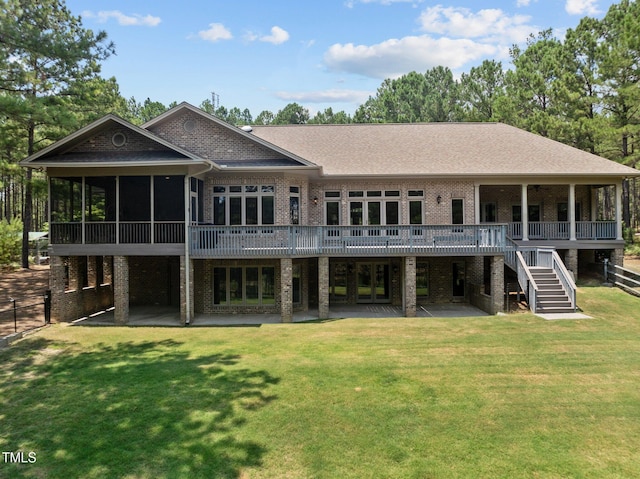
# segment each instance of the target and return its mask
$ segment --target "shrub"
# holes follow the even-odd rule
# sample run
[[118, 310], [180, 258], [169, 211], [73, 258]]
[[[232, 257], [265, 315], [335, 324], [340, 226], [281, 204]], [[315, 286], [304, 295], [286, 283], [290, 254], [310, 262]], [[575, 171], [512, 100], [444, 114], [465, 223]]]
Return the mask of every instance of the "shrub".
[[0, 222], [0, 266], [5, 266], [20, 261], [21, 249], [22, 230], [23, 226], [22, 222], [18, 217], [10, 221], [3, 219]]

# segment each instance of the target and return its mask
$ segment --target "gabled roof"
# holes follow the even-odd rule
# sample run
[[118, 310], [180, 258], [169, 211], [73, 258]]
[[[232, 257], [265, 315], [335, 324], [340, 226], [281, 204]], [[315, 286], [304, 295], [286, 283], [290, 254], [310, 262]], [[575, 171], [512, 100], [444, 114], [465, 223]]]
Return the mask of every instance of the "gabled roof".
[[[121, 166], [125, 161], [128, 166], [141, 166], [155, 164], [172, 165], [177, 164], [181, 165], [193, 163], [211, 165], [211, 162], [172, 144], [148, 131], [130, 123], [114, 114], [109, 114], [21, 161], [21, 165], [30, 167], [83, 166]], [[117, 126], [136, 135], [144, 137], [158, 148], [136, 151], [125, 149], [105, 152], [101, 151], [72, 151], [78, 146], [105, 130]]]
[[[276, 152], [284, 156], [283, 160], [275, 161], [265, 160], [258, 166], [262, 168], [271, 166], [280, 167], [311, 167], [316, 170], [318, 166], [307, 158], [298, 155], [294, 152], [288, 150], [281, 145], [272, 143], [258, 136], [252, 134], [250, 130], [246, 131], [240, 128], [230, 124], [186, 102], [183, 102], [155, 118], [142, 125], [142, 128], [150, 129], [167, 121], [176, 116], [181, 114], [186, 110], [194, 113], [208, 121], [212, 122], [239, 137], [258, 144]], [[248, 162], [228, 162], [228, 167], [239, 168], [243, 167], [248, 168], [256, 168]], [[219, 164], [224, 163], [215, 160]]]
[[253, 135], [286, 149], [322, 167], [325, 176], [438, 176], [442, 177], [511, 176], [556, 176], [560, 175], [583, 176], [640, 176], [640, 171], [546, 138], [501, 123], [425, 123], [421, 124], [369, 124], [321, 125], [254, 126]]

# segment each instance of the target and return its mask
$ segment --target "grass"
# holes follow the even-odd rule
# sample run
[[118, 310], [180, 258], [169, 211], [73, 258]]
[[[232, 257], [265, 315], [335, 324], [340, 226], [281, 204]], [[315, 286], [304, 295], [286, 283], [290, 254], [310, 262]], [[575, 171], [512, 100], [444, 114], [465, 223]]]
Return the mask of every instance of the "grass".
[[302, 324], [238, 328], [100, 328], [54, 325], [0, 352], [0, 450], [35, 452], [38, 460], [32, 464], [0, 464], [0, 477], [21, 478], [451, 478], [640, 478], [640, 300], [612, 288], [582, 287], [578, 302], [593, 319], [552, 322], [527, 314], [478, 318], [358, 319]]

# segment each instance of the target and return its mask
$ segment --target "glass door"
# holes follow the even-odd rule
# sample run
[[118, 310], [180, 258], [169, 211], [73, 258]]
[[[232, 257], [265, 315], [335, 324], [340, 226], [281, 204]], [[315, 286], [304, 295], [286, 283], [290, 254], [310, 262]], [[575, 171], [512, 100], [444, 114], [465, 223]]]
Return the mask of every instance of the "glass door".
[[357, 300], [361, 303], [386, 303], [390, 302], [390, 294], [389, 265], [386, 263], [358, 263], [357, 268], [357, 279], [358, 293]]

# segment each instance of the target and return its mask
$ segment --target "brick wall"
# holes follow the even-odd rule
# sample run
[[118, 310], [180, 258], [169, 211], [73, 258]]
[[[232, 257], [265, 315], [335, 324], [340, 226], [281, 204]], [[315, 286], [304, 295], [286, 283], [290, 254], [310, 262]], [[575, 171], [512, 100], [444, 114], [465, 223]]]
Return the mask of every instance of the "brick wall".
[[[186, 110], [182, 115], [178, 115], [151, 127], [150, 131], [159, 136], [182, 148], [194, 153], [199, 156], [214, 160], [218, 159], [233, 160], [251, 160], [274, 159], [282, 158], [284, 156], [249, 139], [244, 139], [239, 129], [237, 134], [228, 129], [204, 118], [199, 115]], [[184, 127], [187, 122], [193, 125], [193, 130], [189, 131]]]
[[[84, 288], [79, 281], [82, 276], [77, 269], [82, 265], [86, 265], [87, 269], [95, 268], [96, 262], [102, 260], [102, 257], [83, 257], [82, 261], [77, 257], [52, 256], [51, 261], [49, 281], [52, 297], [52, 321], [72, 321], [106, 309], [113, 305], [113, 288], [110, 277], [103, 279], [103, 283], [98, 284], [95, 274], [88, 275], [90, 283]], [[104, 263], [110, 265], [110, 258], [105, 258]]]
[[[133, 131], [120, 126], [115, 126], [99, 132], [94, 136], [72, 148], [69, 152], [103, 152], [126, 151], [169, 151], [171, 150], [146, 137]], [[114, 145], [112, 140], [113, 136], [118, 133], [125, 135], [126, 139], [126, 144], [120, 147]]]

